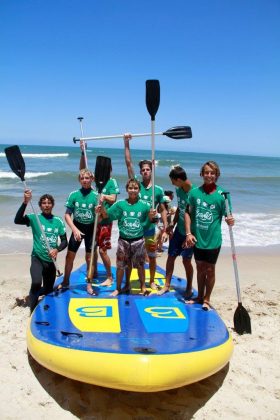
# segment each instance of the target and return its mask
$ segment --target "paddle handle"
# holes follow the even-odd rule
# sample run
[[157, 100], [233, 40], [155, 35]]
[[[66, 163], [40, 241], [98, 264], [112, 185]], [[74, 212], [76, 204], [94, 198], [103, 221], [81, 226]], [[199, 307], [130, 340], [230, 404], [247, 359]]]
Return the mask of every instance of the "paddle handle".
[[[75, 137], [73, 138], [73, 142], [76, 143], [79, 141], [86, 141], [99, 140], [112, 139], [123, 138], [124, 135], [122, 134], [116, 134], [118, 135], [104, 136], [87, 137], [83, 137], [83, 136], [80, 138]], [[151, 136], [151, 133], [140, 133], [136, 134], [132, 134], [132, 137], [146, 137]], [[162, 132], [156, 132], [158, 133], [154, 133], [154, 135], [164, 135], [164, 133]]]
[[[233, 264], [235, 277], [236, 288], [238, 300], [238, 303], [241, 304], [241, 294], [239, 276], [237, 262], [236, 250], [232, 226], [228, 225], [229, 231], [230, 241], [231, 245], [232, 257]], [[223, 193], [225, 200], [226, 213], [227, 215], [231, 215], [230, 209], [229, 207], [228, 194], [230, 193]]]
[[[82, 145], [82, 149], [84, 156], [85, 163], [85, 167], [88, 168], [88, 162], [86, 148], [86, 146], [83, 140]], [[82, 122], [83, 118], [82, 117], [78, 117], [78, 118], [80, 125], [81, 136], [82, 138], [84, 137], [83, 126]]]
[[[37, 212], [35, 210], [33, 205], [32, 200], [30, 200], [30, 204], [33, 212], [36, 218], [37, 223], [39, 227], [44, 240], [48, 251], [49, 253], [51, 250], [51, 249], [43, 228], [38, 216]], [[54, 258], [51, 257], [53, 263], [54, 263], [57, 273], [57, 275], [58, 277], [62, 275], [62, 274], [59, 269], [57, 262]], [[26, 191], [27, 189], [27, 185], [25, 181], [23, 181], [24, 187]]]

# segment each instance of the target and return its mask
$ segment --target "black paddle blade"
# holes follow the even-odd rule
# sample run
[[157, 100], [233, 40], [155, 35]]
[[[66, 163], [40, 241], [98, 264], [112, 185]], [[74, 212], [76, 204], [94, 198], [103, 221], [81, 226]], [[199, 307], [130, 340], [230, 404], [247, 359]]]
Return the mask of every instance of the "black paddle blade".
[[157, 80], [147, 80], [146, 83], [146, 106], [149, 113], [151, 117], [152, 122], [153, 121], [155, 120], [155, 116], [159, 107], [160, 101], [160, 88], [159, 81]]
[[241, 303], [238, 303], [238, 306], [234, 314], [234, 327], [236, 332], [240, 335], [244, 334], [245, 333], [251, 334], [252, 333], [251, 326], [251, 322], [250, 317], [247, 311], [242, 305]]
[[178, 126], [171, 128], [164, 132], [163, 131], [163, 135], [167, 135], [166, 136], [176, 140], [179, 139], [183, 139], [192, 138], [192, 132], [191, 127], [187, 126]]
[[25, 171], [25, 163], [22, 156], [21, 152], [18, 146], [16, 145], [5, 148], [5, 152], [9, 165], [11, 169], [21, 180], [22, 181], [24, 181]]
[[100, 194], [102, 190], [110, 178], [111, 170], [111, 159], [107, 157], [101, 156], [97, 156], [96, 159], [95, 171], [94, 173], [95, 177], [95, 181], [98, 192]]

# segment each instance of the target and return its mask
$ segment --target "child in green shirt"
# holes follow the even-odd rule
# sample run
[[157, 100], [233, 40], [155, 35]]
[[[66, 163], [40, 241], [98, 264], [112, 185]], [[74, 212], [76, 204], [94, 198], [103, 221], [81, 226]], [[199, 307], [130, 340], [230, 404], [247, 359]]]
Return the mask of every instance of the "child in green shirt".
[[[132, 267], [137, 268], [140, 282], [141, 292], [145, 296], [147, 293], [145, 283], [145, 272], [144, 268], [145, 258], [145, 250], [144, 233], [145, 227], [152, 220], [155, 215], [155, 211], [151, 210], [149, 205], [139, 198], [140, 184], [136, 179], [129, 179], [126, 185], [126, 190], [128, 194], [128, 198], [124, 200], [119, 200], [110, 207], [106, 209], [103, 205], [97, 207], [97, 210], [100, 214], [101, 219], [118, 220], [119, 235], [116, 259], [117, 271], [116, 275], [117, 279], [117, 289], [110, 295], [114, 297], [123, 292], [129, 291], [130, 285], [129, 283]], [[126, 285], [122, 290], [121, 286], [124, 273], [126, 271]]]
[[185, 214], [186, 238], [186, 248], [194, 247], [194, 253], [197, 269], [198, 297], [187, 302], [191, 304], [196, 303], [202, 303], [202, 309], [206, 310], [210, 310], [210, 298], [215, 282], [215, 266], [220, 250], [222, 242], [221, 225], [223, 216], [226, 216], [225, 220], [228, 225], [234, 226], [234, 218], [230, 215], [226, 215], [225, 202], [223, 195], [222, 196], [223, 189], [216, 184], [220, 174], [220, 169], [216, 162], [212, 161], [208, 161], [202, 166], [200, 174], [203, 178], [203, 185], [190, 191], [189, 193], [188, 208]]

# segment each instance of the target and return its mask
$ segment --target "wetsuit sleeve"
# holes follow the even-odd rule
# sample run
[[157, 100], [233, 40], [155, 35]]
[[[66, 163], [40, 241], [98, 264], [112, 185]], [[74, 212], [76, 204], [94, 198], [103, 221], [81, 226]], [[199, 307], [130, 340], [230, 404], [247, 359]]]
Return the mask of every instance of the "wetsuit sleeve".
[[62, 251], [63, 250], [67, 247], [68, 243], [66, 234], [62, 235], [60, 235], [60, 241], [61, 241], [58, 247], [57, 248], [58, 252]]
[[71, 214], [73, 214], [73, 210], [71, 208], [67, 207], [66, 208], [65, 214], [73, 215]]
[[14, 222], [16, 224], [30, 226], [30, 221], [28, 216], [26, 215], [24, 215], [25, 209], [26, 211], [27, 204], [23, 203], [22, 204], [18, 210], [15, 217]]

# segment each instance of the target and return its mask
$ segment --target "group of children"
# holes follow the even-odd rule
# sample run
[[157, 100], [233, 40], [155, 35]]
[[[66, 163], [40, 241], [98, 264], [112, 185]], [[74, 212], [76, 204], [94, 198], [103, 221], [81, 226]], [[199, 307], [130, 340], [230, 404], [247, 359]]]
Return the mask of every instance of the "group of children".
[[[150, 294], [146, 289], [144, 263], [148, 255], [150, 278], [149, 287], [160, 295], [169, 292], [176, 258], [181, 255], [186, 274], [187, 284], [185, 294], [185, 300], [187, 304], [200, 303], [205, 311], [210, 309], [210, 298], [215, 282], [215, 265], [220, 251], [222, 239], [221, 232], [221, 224], [223, 216], [229, 225], [234, 225], [234, 218], [230, 215], [226, 215], [225, 201], [221, 189], [216, 183], [220, 175], [219, 166], [214, 161], [205, 162], [200, 173], [204, 183], [198, 188], [190, 182], [184, 169], [179, 166], [174, 167], [169, 174], [170, 181], [176, 188], [178, 205], [172, 222], [168, 208], [168, 201], [161, 186], [152, 185], [152, 162], [147, 160], [139, 162], [141, 179], [135, 175], [130, 152], [129, 141], [133, 137], [129, 134], [124, 134], [125, 161], [127, 166], [128, 180], [126, 184], [127, 198], [123, 200], [117, 200], [119, 188], [116, 180], [111, 177], [103, 189], [99, 201], [97, 192], [91, 187], [95, 176], [85, 167], [84, 146], [82, 150], [79, 178], [81, 188], [71, 193], [66, 202], [65, 220], [72, 232], [68, 244], [66, 236], [66, 229], [62, 219], [51, 214], [54, 204], [53, 197], [46, 194], [40, 198], [39, 205], [41, 212], [39, 219], [49, 243], [47, 248], [33, 214], [25, 214], [25, 209], [32, 195], [30, 190], [24, 191], [24, 200], [15, 218], [15, 223], [31, 226], [33, 234], [33, 245], [31, 265], [31, 288], [29, 294], [30, 308], [32, 313], [37, 303], [40, 295], [48, 293], [53, 290], [55, 280], [56, 270], [54, 262], [58, 253], [68, 246], [63, 280], [57, 289], [68, 288], [75, 257], [80, 244], [84, 239], [87, 268], [89, 268], [92, 247], [94, 247], [94, 263], [93, 277], [97, 277], [97, 247], [108, 277], [100, 286], [111, 286], [113, 282], [110, 259], [107, 252], [111, 247], [112, 221], [118, 220], [119, 236], [116, 257], [116, 288], [110, 295], [114, 297], [130, 290], [130, 276], [133, 267], [137, 269], [140, 283], [140, 293], [144, 295]], [[157, 244], [157, 211], [161, 216], [160, 238], [162, 244], [169, 235], [169, 244], [166, 268], [166, 279], [164, 287], [160, 289], [155, 282]], [[194, 253], [197, 270], [198, 294], [197, 298], [193, 298], [192, 282], [193, 278], [193, 267], [191, 261]], [[87, 293], [96, 296], [96, 291], [92, 286], [92, 278], [87, 278]], [[97, 224], [96, 244], [92, 243], [95, 219]], [[126, 284], [122, 287], [123, 276]]]

